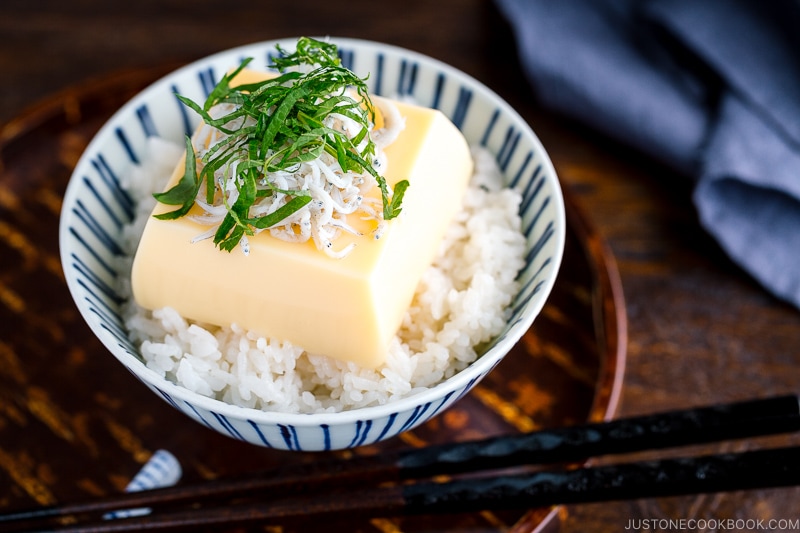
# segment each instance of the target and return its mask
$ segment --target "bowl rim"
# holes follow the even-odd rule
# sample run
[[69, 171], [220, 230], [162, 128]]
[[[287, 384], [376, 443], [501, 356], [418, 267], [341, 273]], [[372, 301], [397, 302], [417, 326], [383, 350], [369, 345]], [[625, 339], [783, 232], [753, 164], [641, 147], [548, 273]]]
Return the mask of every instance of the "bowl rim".
[[[334, 425], [352, 423], [367, 419], [379, 419], [411, 410], [418, 406], [439, 401], [458, 390], [471, 388], [470, 381], [479, 381], [508, 353], [530, 327], [544, 306], [556, 281], [563, 257], [566, 238], [566, 213], [559, 179], [549, 155], [538, 137], [524, 118], [492, 89], [474, 77], [438, 59], [410, 49], [387, 43], [352, 37], [325, 36], [313, 38], [331, 41], [341, 47], [359, 48], [372, 53], [391, 52], [438, 70], [479, 92], [488, 99], [519, 128], [520, 133], [528, 138], [536, 150], [545, 174], [552, 183], [551, 195], [554, 199], [556, 230], [552, 236], [555, 245], [549, 268], [553, 274], [546, 276], [537, 297], [528, 303], [526, 312], [505, 334], [501, 340], [462, 370], [441, 382], [422, 391], [383, 404], [332, 412], [304, 413], [291, 413], [244, 407], [205, 396], [185, 388], [163, 377], [143, 364], [142, 360], [124, 350], [107, 335], [99, 335], [76, 296], [77, 287], [73, 275], [66, 276], [69, 291], [88, 327], [117, 360], [149, 387], [154, 387], [189, 404], [236, 419], [246, 419], [256, 423], [285, 424], [299, 428], [324, 424]], [[298, 36], [258, 41], [229, 48], [192, 61], [165, 74], [141, 90], [112, 114], [91, 139], [74, 168], [63, 197], [62, 206], [73, 205], [78, 190], [79, 172], [122, 117], [149, 98], [150, 94], [163, 89], [172, 79], [228, 56], [240, 56], [248, 50], [274, 48], [277, 43], [288, 48], [297, 42]], [[62, 208], [59, 226], [59, 246], [62, 266], [69, 262], [69, 251], [65, 245], [68, 238], [65, 221], [68, 210]]]

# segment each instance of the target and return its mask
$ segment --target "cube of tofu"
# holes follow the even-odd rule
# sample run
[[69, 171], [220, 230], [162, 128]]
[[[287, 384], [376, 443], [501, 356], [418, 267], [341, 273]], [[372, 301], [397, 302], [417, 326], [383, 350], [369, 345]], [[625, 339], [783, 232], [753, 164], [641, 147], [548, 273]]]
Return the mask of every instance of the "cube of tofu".
[[[192, 243], [193, 238], [209, 229], [185, 217], [167, 221], [149, 217], [135, 257], [132, 274], [133, 298], [144, 308], [173, 307], [185, 318], [217, 325], [236, 324], [260, 334], [299, 346], [311, 353], [321, 354], [374, 369], [385, 361], [388, 345], [400, 326], [422, 274], [435, 258], [441, 239], [460, 206], [473, 169], [469, 148], [462, 134], [441, 112], [400, 102], [394, 102], [405, 121], [405, 129], [385, 151], [388, 162], [385, 177], [390, 187], [404, 178], [409, 181], [400, 217], [390, 220], [382, 236], [342, 234], [333, 244], [339, 250], [352, 242], [357, 245], [345, 258], [335, 259], [318, 250], [312, 242], [292, 243], [275, 238], [265, 231], [249, 238], [250, 254], [219, 251], [210, 239]], [[182, 176], [183, 162], [179, 163], [168, 188]], [[355, 227], [364, 227], [357, 214], [348, 223]], [[153, 215], [172, 208], [158, 204]]]

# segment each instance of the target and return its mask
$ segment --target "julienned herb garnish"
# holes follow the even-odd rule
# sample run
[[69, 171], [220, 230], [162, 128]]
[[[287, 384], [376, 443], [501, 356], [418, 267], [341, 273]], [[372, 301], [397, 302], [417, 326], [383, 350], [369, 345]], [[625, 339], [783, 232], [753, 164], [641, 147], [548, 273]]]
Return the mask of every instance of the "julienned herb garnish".
[[[359, 210], [379, 221], [392, 219], [400, 213], [403, 196], [408, 184], [405, 180], [396, 184], [391, 194], [385, 179], [374, 167], [380, 165], [380, 149], [369, 135], [376, 115], [365, 81], [341, 65], [336, 45], [302, 37], [291, 54], [278, 46], [279, 56], [272, 61], [279, 74], [265, 81], [232, 87], [230, 82], [252, 61], [248, 58], [217, 84], [202, 106], [180, 95], [180, 100], [200, 115], [205, 125], [186, 141], [186, 162], [183, 176], [171, 189], [155, 195], [158, 202], [181, 207], [156, 216], [166, 220], [184, 217], [196, 203], [205, 210], [205, 214], [194, 218], [213, 226], [213, 241], [220, 249], [230, 251], [239, 243], [247, 253], [247, 236], [268, 228], [277, 236], [292, 241], [313, 239], [320, 248], [332, 255], [342, 255], [348, 251], [332, 252], [332, 240], [339, 231], [352, 231], [345, 222], [344, 215]], [[371, 185], [365, 182], [370, 175], [381, 191], [381, 207], [375, 210], [362, 195]]]

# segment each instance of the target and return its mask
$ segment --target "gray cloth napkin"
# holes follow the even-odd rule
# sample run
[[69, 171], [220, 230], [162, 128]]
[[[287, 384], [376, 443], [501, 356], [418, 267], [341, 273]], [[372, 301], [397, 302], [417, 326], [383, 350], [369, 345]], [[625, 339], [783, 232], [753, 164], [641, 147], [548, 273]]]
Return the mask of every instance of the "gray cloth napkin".
[[702, 224], [732, 259], [777, 297], [800, 308], [800, 3], [795, 0], [756, 1], [738, 0], [494, 0], [513, 29], [523, 69], [540, 103], [578, 120], [669, 165], [696, 180], [693, 197]]

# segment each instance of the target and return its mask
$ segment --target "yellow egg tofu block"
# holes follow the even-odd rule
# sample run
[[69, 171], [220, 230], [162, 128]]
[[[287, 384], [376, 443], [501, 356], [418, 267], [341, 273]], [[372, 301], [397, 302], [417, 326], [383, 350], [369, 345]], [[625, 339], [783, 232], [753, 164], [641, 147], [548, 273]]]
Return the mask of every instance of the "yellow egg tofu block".
[[[460, 132], [442, 112], [395, 101], [406, 127], [386, 150], [388, 163], [384, 176], [390, 186], [406, 178], [409, 182], [400, 216], [388, 222], [387, 229], [378, 240], [368, 233], [361, 236], [344, 234], [333, 243], [338, 250], [355, 241], [356, 247], [343, 259], [332, 258], [317, 249], [313, 242], [291, 243], [272, 237], [267, 230], [249, 238], [250, 254], [245, 256], [238, 247], [231, 252], [221, 251], [208, 239], [192, 243], [192, 239], [209, 229], [187, 218], [165, 221], [149, 217], [135, 257], [132, 273], [133, 298], [148, 310], [171, 306], [186, 318], [223, 327], [233, 323], [266, 336], [291, 343], [311, 353], [322, 354], [373, 369], [385, 361], [389, 343], [398, 330], [423, 272], [433, 262], [446, 229], [459, 209], [473, 169], [468, 144]], [[181, 178], [184, 162], [179, 162], [168, 188]], [[365, 226], [356, 213], [347, 221], [355, 227]], [[175, 209], [159, 204], [153, 214]], [[377, 184], [371, 193], [380, 198]]]

